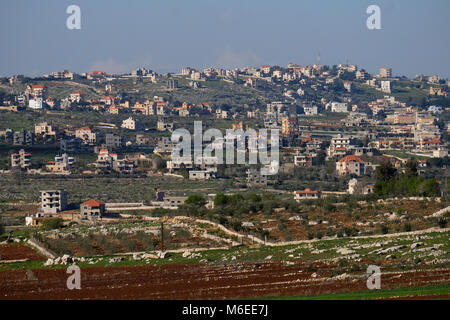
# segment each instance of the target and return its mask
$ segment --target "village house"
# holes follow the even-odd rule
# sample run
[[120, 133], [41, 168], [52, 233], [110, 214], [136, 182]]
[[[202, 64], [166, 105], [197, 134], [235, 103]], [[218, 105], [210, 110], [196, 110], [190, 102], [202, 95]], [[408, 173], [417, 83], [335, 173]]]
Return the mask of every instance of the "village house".
[[92, 131], [89, 127], [85, 126], [86, 127], [83, 127], [76, 129], [75, 133], [75, 137], [81, 139], [84, 144], [87, 144], [92, 145], [96, 143], [96, 133]]
[[45, 220], [50, 219], [54, 216], [51, 214], [44, 214], [43, 212], [39, 212], [37, 213], [31, 216], [31, 214], [25, 217], [25, 226], [29, 226], [36, 227], [41, 226], [43, 225]]
[[252, 168], [251, 168], [247, 170], [247, 186], [250, 187], [262, 187], [267, 185], [267, 176], [260, 173], [260, 171], [256, 169]]
[[74, 103], [80, 103], [83, 99], [83, 93], [81, 91], [77, 91], [72, 93], [71, 93], [69, 97], [69, 100]]
[[54, 161], [48, 161], [46, 165], [46, 169], [51, 172], [54, 173], [59, 173], [68, 174], [72, 168], [73, 164], [75, 163], [75, 159], [73, 157], [69, 157], [68, 154], [64, 153], [64, 154], [60, 156], [56, 156]]
[[101, 220], [105, 213], [105, 203], [94, 199], [92, 199], [82, 203], [80, 206], [80, 216], [81, 220], [87, 220], [94, 221]]
[[36, 125], [35, 126], [35, 134], [36, 136], [40, 135], [47, 136], [56, 136], [58, 131], [58, 128], [47, 123], [48, 122], [44, 122]]
[[336, 162], [336, 171], [339, 176], [344, 176], [342, 175], [350, 174], [358, 176], [366, 174], [365, 173], [365, 164], [363, 160], [358, 157], [354, 155], [348, 155]]
[[123, 120], [121, 127], [122, 128], [135, 131], [139, 126], [138, 122], [136, 121], [130, 116], [128, 119]]
[[343, 156], [347, 154], [350, 148], [354, 142], [353, 138], [340, 134], [337, 135], [333, 137], [332, 137], [329, 148], [327, 150], [327, 155], [330, 157]]
[[308, 199], [320, 199], [322, 195], [321, 191], [313, 190], [312, 190], [309, 188], [304, 189], [306, 190], [294, 191], [294, 200], [296, 200], [298, 202]]

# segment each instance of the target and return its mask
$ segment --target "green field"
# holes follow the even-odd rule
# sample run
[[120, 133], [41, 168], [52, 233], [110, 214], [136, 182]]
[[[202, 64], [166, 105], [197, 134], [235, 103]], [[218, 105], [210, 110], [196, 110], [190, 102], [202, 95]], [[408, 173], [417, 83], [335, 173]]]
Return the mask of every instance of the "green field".
[[[264, 298], [270, 300], [363, 300], [378, 299], [418, 297], [424, 296], [445, 295], [450, 295], [450, 283], [445, 285], [427, 286], [390, 289], [370, 290], [358, 292], [347, 292], [330, 294], [326, 294], [303, 296], [281, 297], [270, 297]], [[450, 298], [446, 297], [443, 299], [450, 299]]]

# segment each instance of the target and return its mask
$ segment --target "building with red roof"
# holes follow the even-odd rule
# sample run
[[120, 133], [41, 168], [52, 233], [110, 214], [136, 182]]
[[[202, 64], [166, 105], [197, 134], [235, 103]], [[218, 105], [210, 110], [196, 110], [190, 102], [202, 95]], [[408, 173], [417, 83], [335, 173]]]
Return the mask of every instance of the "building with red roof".
[[84, 202], [80, 205], [80, 209], [81, 219], [84, 220], [96, 221], [100, 219], [100, 221], [102, 217], [105, 213], [105, 203], [94, 199], [91, 199], [85, 202]]
[[342, 176], [348, 174], [352, 174], [357, 176], [364, 175], [365, 173], [365, 163], [363, 160], [358, 157], [354, 155], [348, 155], [343, 158], [337, 161], [336, 164], [336, 171], [338, 175]]

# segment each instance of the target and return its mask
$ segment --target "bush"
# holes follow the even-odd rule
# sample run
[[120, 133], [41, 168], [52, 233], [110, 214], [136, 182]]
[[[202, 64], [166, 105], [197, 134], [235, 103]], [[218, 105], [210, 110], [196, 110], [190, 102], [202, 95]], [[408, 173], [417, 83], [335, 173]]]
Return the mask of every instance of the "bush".
[[438, 221], [438, 226], [441, 228], [445, 228], [447, 224], [447, 220], [444, 218], [440, 218]]
[[51, 219], [47, 219], [43, 220], [43, 227], [46, 231], [47, 230], [59, 229], [63, 227], [63, 219], [61, 218], [49, 218]]
[[195, 195], [191, 195], [186, 199], [185, 204], [190, 204], [195, 205], [200, 207], [205, 205], [206, 203], [206, 201], [204, 197], [200, 195], [194, 194]]
[[413, 229], [412, 228], [410, 223], [406, 223], [404, 226], [404, 230], [405, 232], [409, 232]]

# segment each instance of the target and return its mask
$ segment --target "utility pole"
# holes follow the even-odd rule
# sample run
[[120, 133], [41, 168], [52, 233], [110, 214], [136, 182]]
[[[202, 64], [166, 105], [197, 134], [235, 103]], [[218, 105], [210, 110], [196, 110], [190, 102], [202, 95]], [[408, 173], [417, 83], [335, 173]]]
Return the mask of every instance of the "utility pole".
[[165, 223], [161, 222], [161, 252], [164, 252], [164, 238], [163, 234], [164, 230], [164, 224]]

